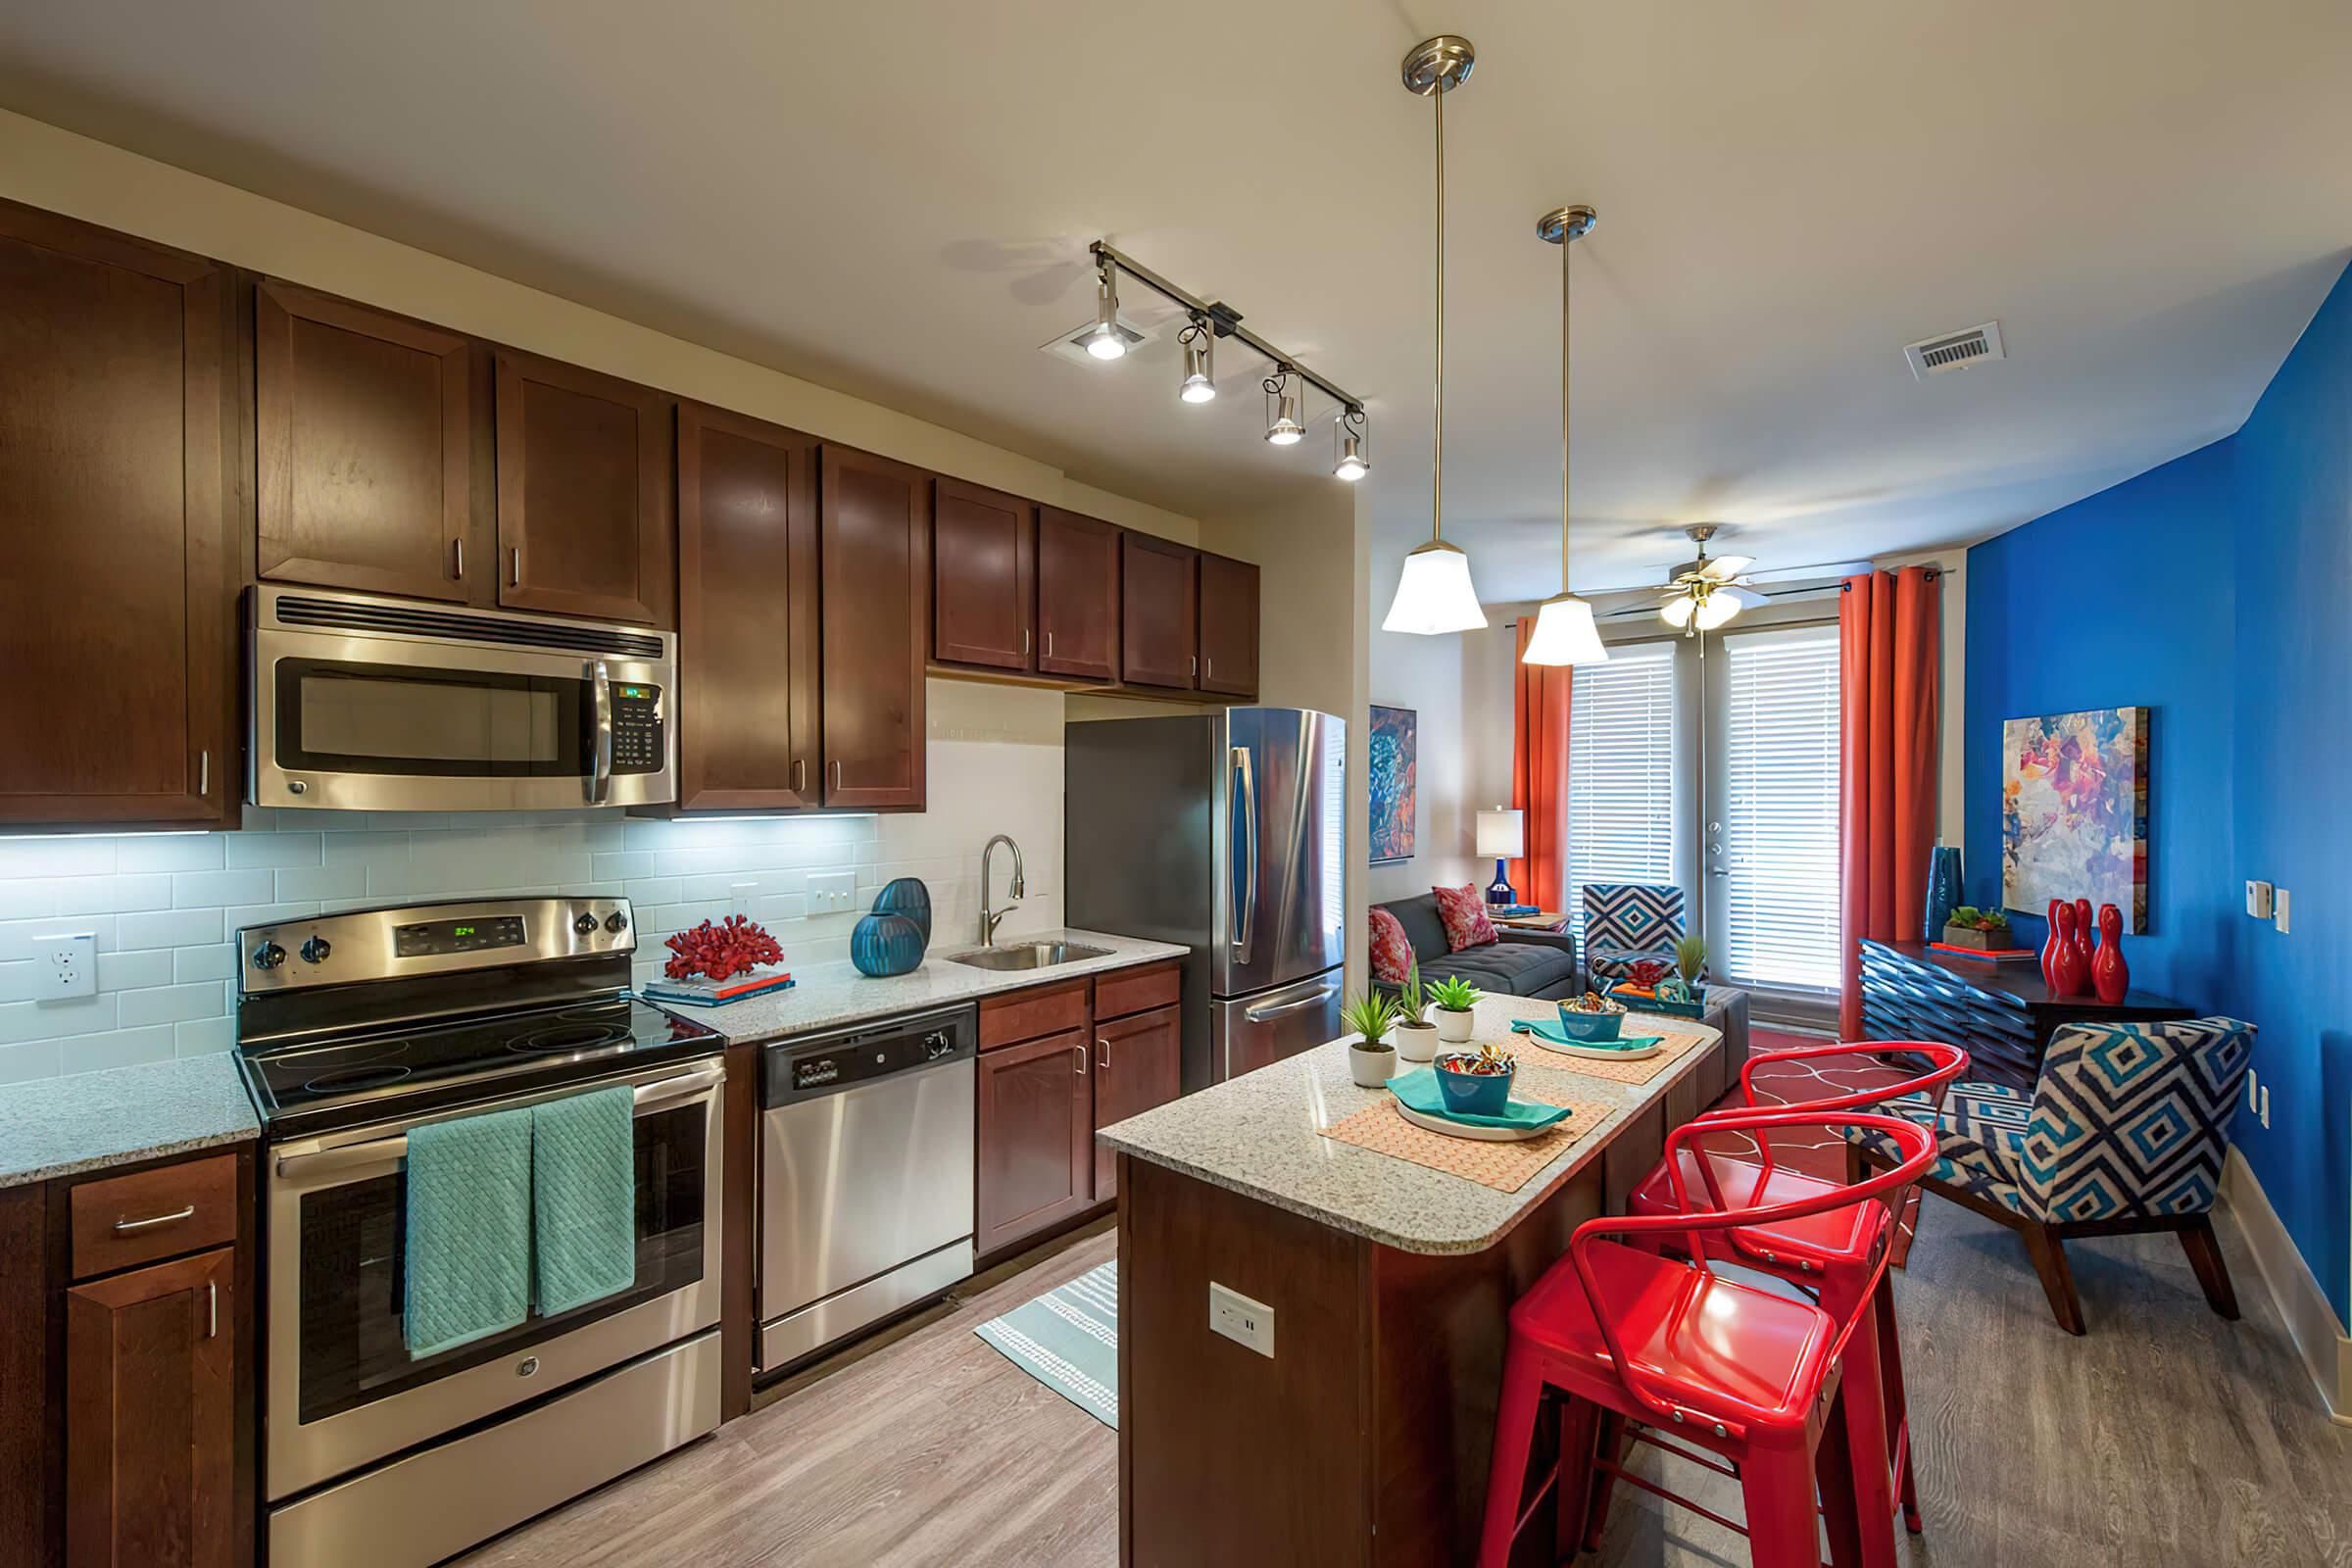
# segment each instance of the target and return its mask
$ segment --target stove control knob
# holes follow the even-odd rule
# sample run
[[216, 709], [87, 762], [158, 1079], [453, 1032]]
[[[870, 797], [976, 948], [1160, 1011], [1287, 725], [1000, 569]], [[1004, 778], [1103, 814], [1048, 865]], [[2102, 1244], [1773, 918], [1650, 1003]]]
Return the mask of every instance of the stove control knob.
[[596, 931], [599, 923], [596, 917], [590, 913], [584, 912], [577, 916], [573, 923], [574, 931], [583, 936], [589, 935]]
[[617, 935], [626, 929], [628, 922], [626, 915], [618, 911], [614, 911], [607, 916], [604, 922], [604, 927], [608, 932]]
[[267, 971], [278, 968], [286, 959], [285, 950], [276, 943], [265, 941], [252, 955], [252, 963], [256, 968]]
[[305, 942], [300, 950], [300, 955], [305, 961], [314, 965], [323, 962], [330, 956], [332, 950], [331, 945], [324, 937], [314, 934]]

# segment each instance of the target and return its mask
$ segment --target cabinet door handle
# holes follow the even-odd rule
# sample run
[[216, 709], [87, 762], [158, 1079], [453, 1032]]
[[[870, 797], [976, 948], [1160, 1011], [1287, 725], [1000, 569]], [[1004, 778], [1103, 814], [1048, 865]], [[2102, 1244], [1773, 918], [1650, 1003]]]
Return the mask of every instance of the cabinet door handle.
[[1100, 1054], [1100, 1064], [1102, 1070], [1106, 1072], [1110, 1069], [1109, 1047], [1106, 1039], [1099, 1039], [1097, 1043]]
[[520, 546], [511, 548], [510, 554], [511, 560], [510, 585], [518, 587], [520, 580], [520, 563], [521, 553]]
[[463, 536], [453, 539], [453, 579], [462, 581], [465, 575], [465, 542]]
[[1192, 675], [1198, 676], [1200, 664], [1198, 656], [1187, 656]]
[[1050, 629], [1046, 632], [1044, 649], [1045, 657], [1053, 657], [1053, 633]]
[[112, 1228], [118, 1234], [133, 1234], [188, 1219], [197, 1211], [192, 1203], [175, 1212], [134, 1220], [119, 1218], [115, 1221]]
[[1080, 1078], [1086, 1078], [1089, 1073], [1088, 1052], [1082, 1043], [1071, 1048], [1076, 1059], [1075, 1074]]
[[1206, 662], [1205, 672], [1208, 678], [1213, 679], [1213, 656], [1210, 656]]
[[807, 791], [806, 780], [806, 760], [795, 758], [794, 762], [794, 792], [805, 796]]
[[206, 1339], [217, 1337], [219, 1330], [218, 1305], [218, 1281], [208, 1281], [207, 1290], [207, 1324]]
[[1029, 628], [1024, 627], [1022, 636], [1023, 644], [1023, 658], [1028, 657], [1031, 651], [1032, 633]]
[[209, 749], [200, 751], [198, 794], [200, 798], [209, 798]]
[[836, 794], [840, 793], [843, 787], [842, 778], [842, 769], [843, 765], [840, 760], [836, 759], [831, 764], [832, 776], [832, 788]]

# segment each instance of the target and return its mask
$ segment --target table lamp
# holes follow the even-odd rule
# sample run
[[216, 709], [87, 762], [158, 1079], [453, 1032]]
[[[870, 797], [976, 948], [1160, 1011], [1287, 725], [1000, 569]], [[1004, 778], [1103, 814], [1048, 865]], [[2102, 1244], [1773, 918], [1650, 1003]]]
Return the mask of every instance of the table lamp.
[[1478, 810], [1476, 826], [1476, 853], [1481, 857], [1494, 857], [1496, 860], [1496, 874], [1494, 882], [1486, 891], [1486, 901], [1492, 906], [1508, 906], [1517, 903], [1517, 897], [1506, 877], [1506, 859], [1524, 855], [1524, 813], [1521, 809], [1495, 808]]

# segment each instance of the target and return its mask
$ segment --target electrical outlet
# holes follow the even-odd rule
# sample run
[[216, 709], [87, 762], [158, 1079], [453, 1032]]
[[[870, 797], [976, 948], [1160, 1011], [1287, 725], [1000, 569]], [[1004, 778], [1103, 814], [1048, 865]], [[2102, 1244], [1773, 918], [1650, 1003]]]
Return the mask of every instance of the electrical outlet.
[[810, 914], [844, 911], [852, 907], [855, 898], [856, 872], [846, 871], [810, 873], [808, 878], [808, 907]]
[[2272, 915], [2274, 888], [2270, 882], [2250, 880], [2245, 883], [2245, 904], [2247, 916], [2259, 919], [2269, 919]]
[[64, 934], [36, 939], [35, 947], [48, 958], [46, 969], [37, 982], [39, 995], [44, 1001], [94, 996], [96, 991], [95, 936], [86, 934]]
[[2270, 1126], [2270, 1096], [2268, 1086], [2264, 1086], [2261, 1092], [2258, 1117], [2264, 1129], [2268, 1130]]
[[749, 919], [753, 914], [752, 905], [760, 885], [756, 882], [747, 881], [730, 884], [729, 913]]
[[1212, 1281], [1208, 1287], [1209, 1324], [1212, 1331], [1269, 1358], [1274, 1356], [1274, 1309]]
[[2274, 900], [2274, 917], [2277, 930], [2282, 934], [2289, 933], [2289, 893], [2284, 887], [2276, 889]]

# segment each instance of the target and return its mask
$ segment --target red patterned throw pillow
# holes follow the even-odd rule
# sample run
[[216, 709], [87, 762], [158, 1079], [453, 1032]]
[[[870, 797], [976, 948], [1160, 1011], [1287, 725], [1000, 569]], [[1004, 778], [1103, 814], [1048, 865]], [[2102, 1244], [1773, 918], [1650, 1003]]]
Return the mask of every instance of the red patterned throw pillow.
[[1446, 931], [1450, 952], [1458, 953], [1474, 947], [1496, 943], [1497, 935], [1486, 912], [1483, 896], [1472, 886], [1467, 885], [1457, 888], [1432, 888]]
[[1406, 979], [1415, 956], [1400, 923], [1387, 908], [1375, 906], [1370, 909], [1369, 958], [1374, 978], [1385, 983], [1401, 985]]

